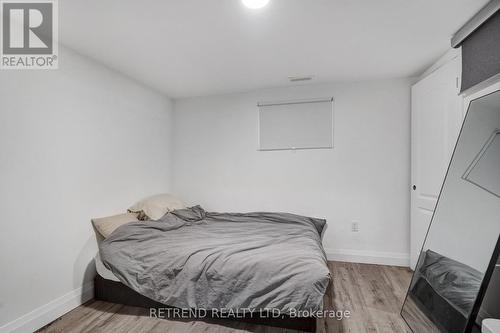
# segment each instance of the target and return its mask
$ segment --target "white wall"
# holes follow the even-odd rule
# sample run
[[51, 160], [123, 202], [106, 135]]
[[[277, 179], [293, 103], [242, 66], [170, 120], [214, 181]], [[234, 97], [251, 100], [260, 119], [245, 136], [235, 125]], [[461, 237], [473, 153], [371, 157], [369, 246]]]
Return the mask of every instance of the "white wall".
[[142, 196], [169, 190], [170, 183], [171, 102], [165, 97], [66, 49], [60, 48], [60, 70], [48, 71], [0, 71], [0, 211], [2, 215], [0, 237], [0, 331], [9, 331], [18, 327], [23, 331], [31, 331], [59, 316], [60, 312], [76, 306], [82, 299], [92, 295], [91, 284], [84, 284], [94, 277], [92, 259], [97, 250], [90, 218], [124, 212], [129, 205]]
[[[208, 210], [227, 211], [284, 211], [325, 218], [329, 225], [323, 243], [330, 259], [408, 265], [409, 239], [410, 133], [410, 81], [404, 79], [360, 83], [307, 86], [266, 90], [248, 93], [180, 100], [175, 102], [174, 115], [173, 188], [176, 193], [192, 204], [200, 204]], [[257, 102], [261, 101], [318, 97], [335, 96], [335, 148], [331, 150], [318, 150], [257, 152]], [[360, 233], [351, 232], [352, 220], [359, 221]]]

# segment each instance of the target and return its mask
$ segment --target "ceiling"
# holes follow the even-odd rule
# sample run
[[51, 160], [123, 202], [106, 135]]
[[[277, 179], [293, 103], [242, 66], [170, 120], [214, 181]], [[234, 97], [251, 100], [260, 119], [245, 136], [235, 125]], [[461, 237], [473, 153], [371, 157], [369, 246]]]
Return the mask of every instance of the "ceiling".
[[259, 10], [250, 10], [243, 6], [240, 0], [86, 0], [86, 1], [59, 1], [59, 22], [61, 43], [174, 98], [226, 93], [289, 85], [288, 76], [314, 75], [313, 83], [413, 76], [418, 74], [450, 48], [450, 36], [485, 4], [486, 0], [271, 0], [268, 6]]

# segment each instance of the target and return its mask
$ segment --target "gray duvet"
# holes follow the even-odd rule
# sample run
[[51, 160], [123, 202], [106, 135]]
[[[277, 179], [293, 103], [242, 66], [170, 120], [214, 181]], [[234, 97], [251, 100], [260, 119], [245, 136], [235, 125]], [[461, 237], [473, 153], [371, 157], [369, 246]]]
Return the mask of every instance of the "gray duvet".
[[323, 299], [330, 277], [321, 243], [320, 235], [325, 224], [324, 220], [282, 213], [249, 213], [245, 214], [223, 213], [208, 213], [198, 206], [168, 214], [158, 221], [134, 222], [120, 227], [100, 245], [100, 254], [104, 265], [114, 273], [120, 281], [139, 293], [168, 306], [196, 309], [276, 309], [285, 314], [293, 310], [322, 311]]

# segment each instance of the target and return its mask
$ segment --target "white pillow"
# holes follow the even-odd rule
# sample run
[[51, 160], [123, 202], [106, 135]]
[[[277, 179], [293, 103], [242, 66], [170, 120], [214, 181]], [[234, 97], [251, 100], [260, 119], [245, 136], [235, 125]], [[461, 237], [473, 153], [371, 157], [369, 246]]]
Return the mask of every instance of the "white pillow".
[[153, 220], [157, 220], [164, 216], [165, 214], [174, 210], [183, 209], [187, 207], [181, 200], [174, 196], [170, 194], [159, 194], [143, 199], [132, 206], [127, 210], [130, 212], [139, 213], [139, 220], [145, 220], [149, 219]]
[[136, 213], [127, 213], [107, 217], [99, 218], [95, 218], [91, 220], [96, 230], [105, 238], [109, 237], [109, 236], [114, 230], [123, 225], [131, 222], [135, 222], [139, 221]]

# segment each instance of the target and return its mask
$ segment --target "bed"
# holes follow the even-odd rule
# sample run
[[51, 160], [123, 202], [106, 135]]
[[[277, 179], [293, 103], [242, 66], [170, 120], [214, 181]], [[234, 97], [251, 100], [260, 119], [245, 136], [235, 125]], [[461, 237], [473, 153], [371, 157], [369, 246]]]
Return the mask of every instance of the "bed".
[[[221, 213], [205, 212], [200, 206], [175, 211], [156, 221], [133, 222], [120, 227], [100, 244], [100, 258], [95, 259], [99, 274], [96, 278], [96, 298], [131, 305], [151, 307], [165, 306], [174, 308], [216, 311], [227, 310], [242, 314], [240, 320], [311, 331], [315, 331], [314, 313], [323, 311], [323, 297], [330, 282], [330, 277], [325, 254], [321, 245], [321, 234], [325, 226], [325, 220], [284, 213]], [[268, 315], [271, 308], [274, 312], [272, 316]]]
[[449, 258], [433, 251], [427, 250], [424, 254], [415, 277], [415, 281], [410, 290], [410, 294], [413, 300], [421, 311], [428, 316], [439, 329], [444, 332], [461, 332], [471, 312], [481, 284], [483, 274], [469, 266]]

